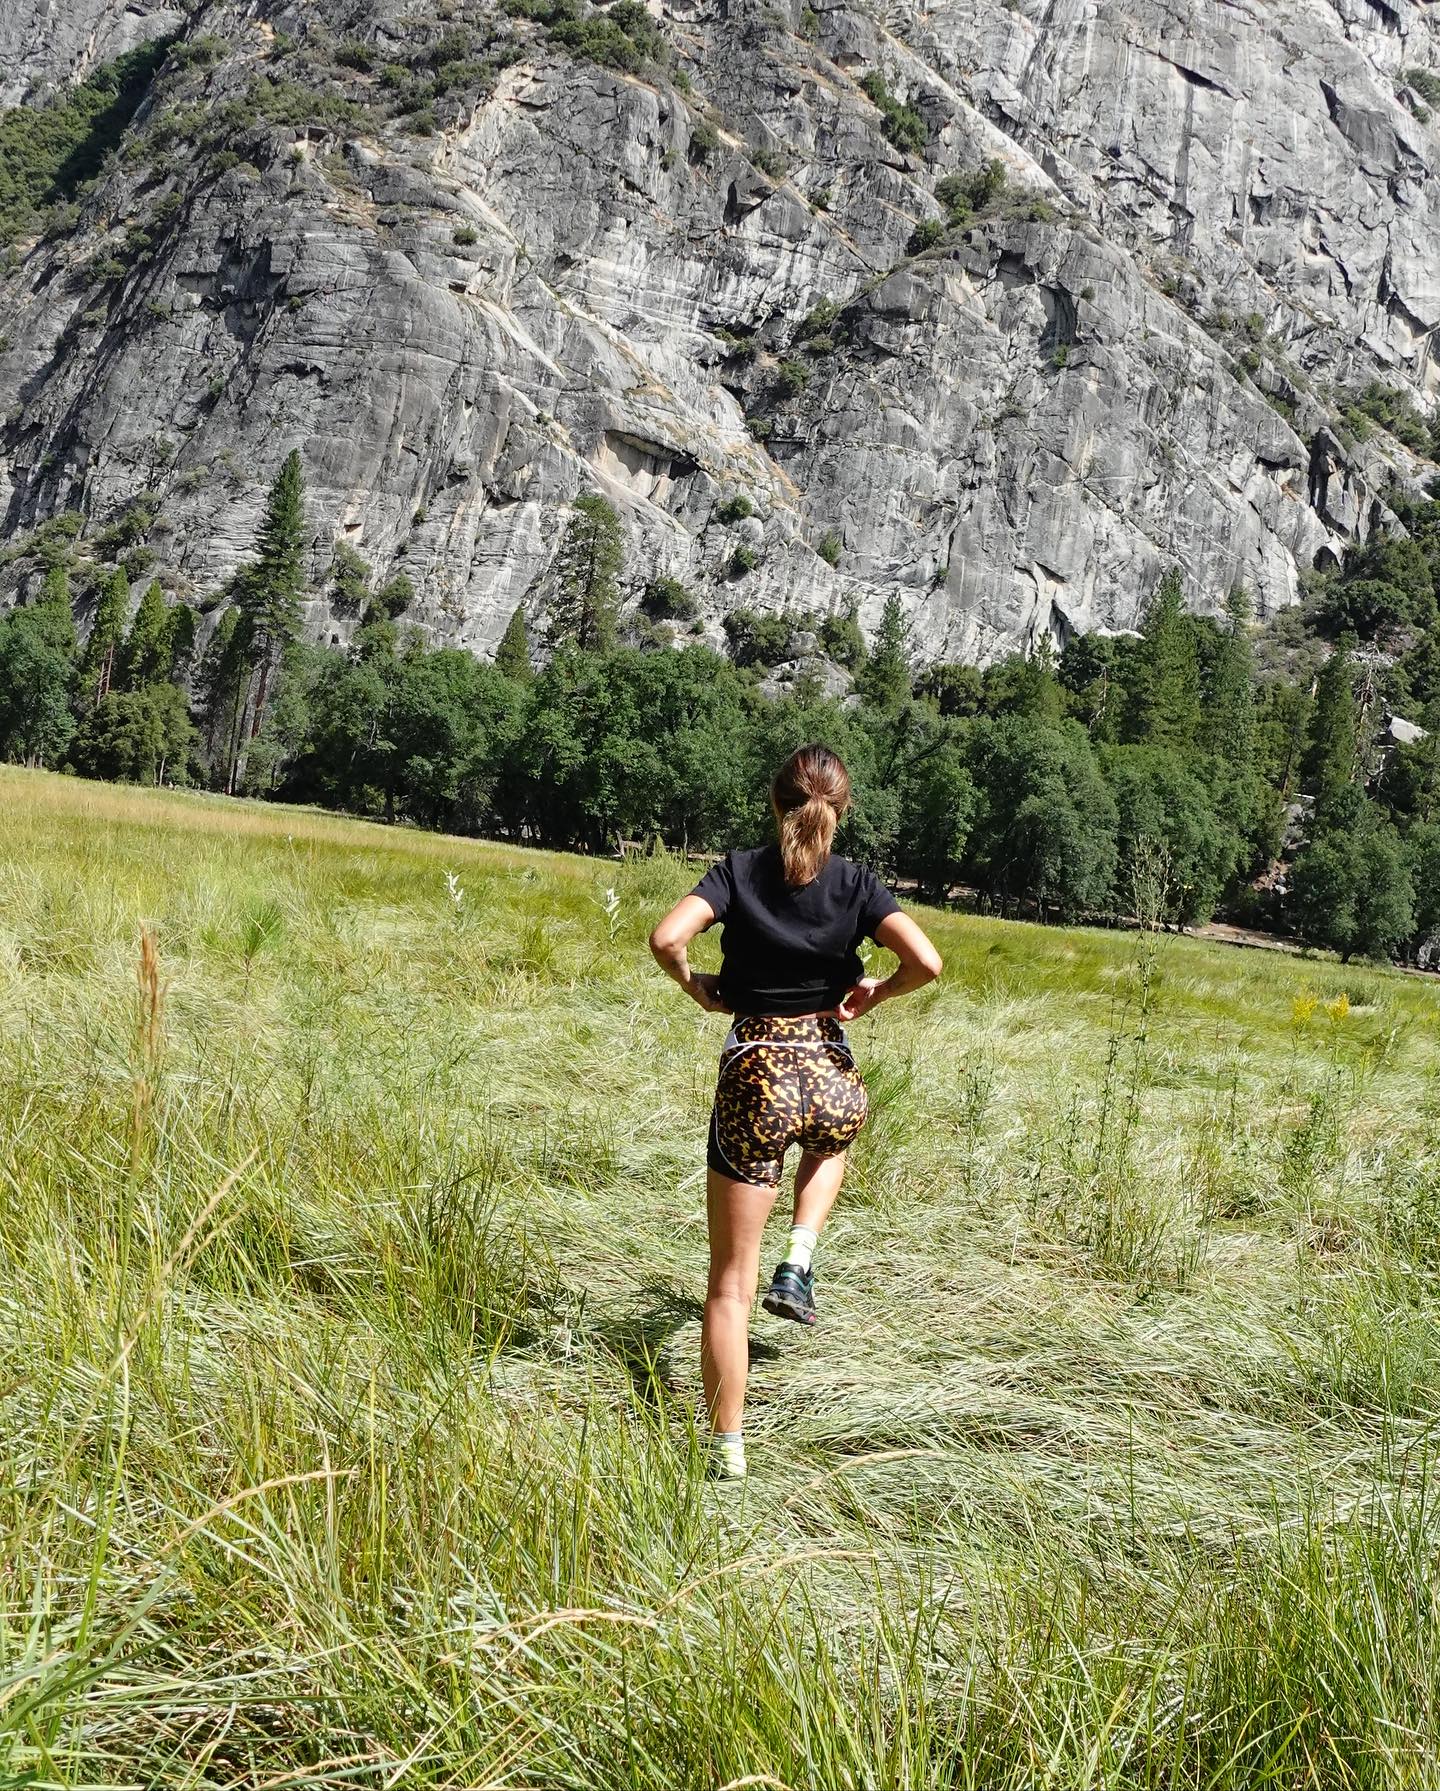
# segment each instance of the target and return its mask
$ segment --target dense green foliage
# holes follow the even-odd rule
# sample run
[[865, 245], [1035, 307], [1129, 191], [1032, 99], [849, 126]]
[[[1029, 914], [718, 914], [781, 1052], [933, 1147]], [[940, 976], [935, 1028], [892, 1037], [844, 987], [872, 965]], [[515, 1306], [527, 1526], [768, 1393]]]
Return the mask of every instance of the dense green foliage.
[[631, 73], [664, 56], [664, 37], [659, 25], [640, 0], [616, 0], [603, 11], [583, 5], [581, 0], [504, 0], [505, 11], [512, 16], [543, 24], [549, 40], [579, 58]]
[[[293, 452], [276, 473], [251, 559], [231, 581], [208, 628], [152, 580], [136, 602], [126, 578], [154, 512], [143, 497], [86, 543], [71, 519], [57, 518], [16, 551], [45, 570], [38, 598], [0, 620], [0, 754], [93, 775], [267, 793], [430, 826], [600, 852], [642, 837], [708, 851], [765, 834], [768, 770], [794, 744], [821, 736], [850, 762], [858, 799], [841, 844], [879, 869], [942, 898], [961, 883], [994, 909], [1060, 919], [1154, 911], [1189, 926], [1225, 908], [1349, 955], [1412, 954], [1440, 923], [1431, 889], [1440, 835], [1440, 668], [1434, 626], [1440, 499], [1408, 502], [1405, 535], [1370, 540], [1343, 573], [1318, 581], [1309, 616], [1268, 642], [1238, 589], [1218, 622], [1189, 613], [1178, 571], [1159, 581], [1137, 636], [1075, 637], [1057, 658], [1050, 641], [986, 667], [918, 664], [904, 603], [889, 597], [868, 642], [852, 613], [817, 616], [736, 605], [723, 617], [724, 655], [698, 641], [700, 605], [684, 584], [662, 574], [633, 591], [617, 512], [594, 492], [574, 499], [547, 579], [511, 616], [491, 665], [454, 650], [431, 650], [404, 621], [415, 591], [403, 573], [381, 581], [353, 547], [337, 544], [317, 583], [353, 631], [345, 648], [306, 642], [298, 624], [308, 576], [302, 464]], [[1384, 644], [1333, 633], [1334, 619], [1377, 582], [1396, 593], [1399, 616]], [[83, 648], [71, 628], [67, 567], [85, 581]], [[1420, 724], [1417, 738], [1391, 740], [1381, 724], [1403, 702]], [[717, 506], [717, 522], [739, 526], [753, 510], [743, 493]], [[743, 538], [732, 549], [731, 576], [743, 577], [759, 556]]]
[[34, 226], [44, 207], [73, 198], [99, 171], [105, 156], [116, 147], [141, 103], [168, 45], [164, 42], [145, 45], [100, 68], [82, 83], [62, 90], [42, 103], [0, 110], [0, 244], [8, 243]]
[[0, 621], [0, 738], [9, 757], [31, 766], [60, 762], [75, 728], [71, 702], [76, 676], [76, 643], [68, 581], [62, 568], [48, 574], [40, 601]]

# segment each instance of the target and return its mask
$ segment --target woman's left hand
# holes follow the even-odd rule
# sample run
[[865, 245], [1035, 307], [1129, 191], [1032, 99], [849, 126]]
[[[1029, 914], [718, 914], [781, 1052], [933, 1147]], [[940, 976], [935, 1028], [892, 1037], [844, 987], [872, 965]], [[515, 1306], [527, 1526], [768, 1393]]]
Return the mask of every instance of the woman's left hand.
[[835, 1010], [836, 1015], [841, 1021], [849, 1022], [862, 1016], [877, 1004], [882, 998], [883, 979], [876, 977], [862, 977], [844, 996]]

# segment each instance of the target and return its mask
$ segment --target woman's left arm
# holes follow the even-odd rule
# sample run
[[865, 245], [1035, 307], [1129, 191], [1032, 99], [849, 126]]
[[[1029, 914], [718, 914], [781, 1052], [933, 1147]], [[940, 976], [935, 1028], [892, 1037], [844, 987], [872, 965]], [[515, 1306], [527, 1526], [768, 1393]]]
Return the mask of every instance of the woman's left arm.
[[873, 936], [877, 943], [894, 953], [899, 960], [897, 968], [888, 978], [864, 977], [843, 998], [836, 1011], [839, 1018], [848, 1022], [869, 1011], [881, 1001], [909, 993], [927, 985], [941, 974], [943, 964], [939, 953], [922, 929], [907, 915], [897, 910], [886, 917], [876, 926]]
[[666, 974], [708, 1012], [730, 1012], [717, 994], [718, 977], [712, 974], [694, 972], [688, 963], [688, 943], [712, 924], [715, 918], [714, 910], [703, 898], [689, 893], [656, 925], [649, 938], [650, 950]]

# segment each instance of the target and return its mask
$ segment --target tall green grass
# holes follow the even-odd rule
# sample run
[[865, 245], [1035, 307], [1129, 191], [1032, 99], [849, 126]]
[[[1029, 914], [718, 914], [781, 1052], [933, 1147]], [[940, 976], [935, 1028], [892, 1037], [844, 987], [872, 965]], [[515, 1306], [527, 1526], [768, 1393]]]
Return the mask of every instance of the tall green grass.
[[819, 1260], [823, 1326], [814, 1336], [756, 1321], [750, 1482], [738, 1496], [703, 1481], [695, 1427], [704, 1242], [702, 1135], [721, 1024], [685, 1004], [648, 964], [644, 933], [692, 873], [663, 857], [607, 866], [203, 798], [148, 794], [4, 771], [0, 791], [0, 1780], [40, 1785], [1050, 1787], [1432, 1786], [1440, 1776], [1432, 1431], [1440, 1404], [1440, 1112], [1432, 987], [1419, 978], [1145, 935], [1063, 932], [929, 914], [949, 969], [938, 988], [852, 1029], [877, 1108]]

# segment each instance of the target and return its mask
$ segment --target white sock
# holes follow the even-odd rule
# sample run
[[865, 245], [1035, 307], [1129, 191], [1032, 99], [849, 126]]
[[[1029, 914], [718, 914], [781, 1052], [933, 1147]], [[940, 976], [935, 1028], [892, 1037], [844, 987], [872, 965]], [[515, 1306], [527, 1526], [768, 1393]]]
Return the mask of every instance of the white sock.
[[716, 1460], [727, 1476], [739, 1478], [746, 1476], [747, 1468], [742, 1431], [731, 1432], [713, 1432], [711, 1441]]
[[802, 1272], [808, 1272], [811, 1268], [813, 1253], [818, 1243], [818, 1234], [816, 1230], [796, 1223], [791, 1229], [784, 1261], [796, 1267]]

